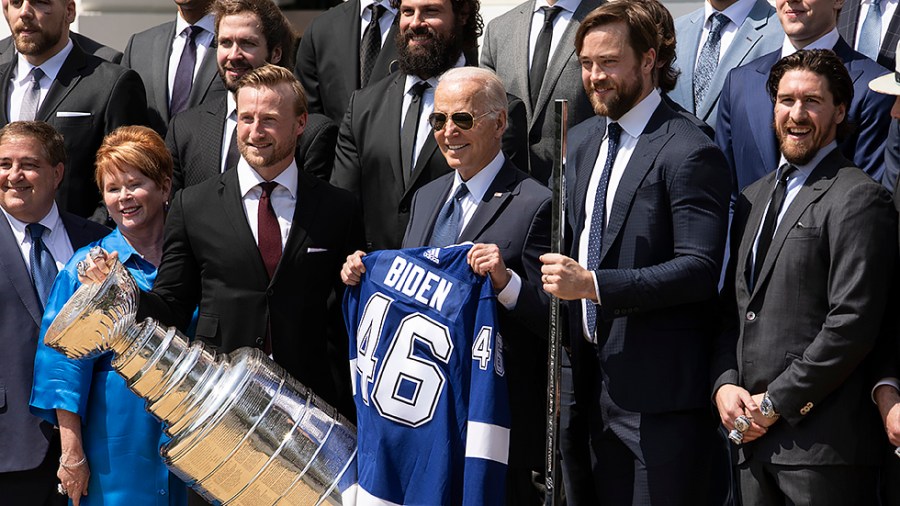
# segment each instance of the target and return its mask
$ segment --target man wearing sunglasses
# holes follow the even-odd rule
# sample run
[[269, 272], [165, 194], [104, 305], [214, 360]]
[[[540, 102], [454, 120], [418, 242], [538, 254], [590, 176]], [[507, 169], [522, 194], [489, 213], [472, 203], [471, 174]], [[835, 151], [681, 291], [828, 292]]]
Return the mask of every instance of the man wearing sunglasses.
[[[470, 241], [475, 243], [468, 255], [468, 262], [476, 273], [490, 276], [499, 303], [498, 310], [503, 338], [503, 351], [512, 421], [506, 491], [507, 505], [541, 505], [540, 497], [531, 480], [533, 470], [541, 469], [544, 428], [545, 375], [538, 373], [546, 368], [546, 344], [541, 335], [547, 329], [548, 298], [541, 288], [539, 256], [549, 250], [550, 216], [550, 191], [516, 167], [501, 151], [501, 142], [507, 123], [506, 93], [502, 83], [492, 71], [473, 67], [463, 67], [448, 71], [442, 78], [435, 92], [434, 111], [428, 118], [436, 142], [448, 165], [455, 170], [420, 188], [412, 199], [410, 219], [402, 245], [406, 248], [426, 246], [443, 246]], [[357, 252], [347, 258], [341, 276], [348, 285], [357, 285], [364, 270], [360, 257], [365, 253]], [[448, 228], [445, 217], [456, 206], [460, 207], [459, 218]]]

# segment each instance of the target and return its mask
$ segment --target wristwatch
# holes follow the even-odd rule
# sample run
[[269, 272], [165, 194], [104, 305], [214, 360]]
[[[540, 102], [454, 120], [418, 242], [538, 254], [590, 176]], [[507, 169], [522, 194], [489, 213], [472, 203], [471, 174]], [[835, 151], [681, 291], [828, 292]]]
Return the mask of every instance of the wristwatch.
[[759, 407], [761, 412], [763, 416], [769, 419], [776, 419], [780, 416], [775, 409], [773, 402], [769, 396], [768, 392], [766, 392], [761, 402]]

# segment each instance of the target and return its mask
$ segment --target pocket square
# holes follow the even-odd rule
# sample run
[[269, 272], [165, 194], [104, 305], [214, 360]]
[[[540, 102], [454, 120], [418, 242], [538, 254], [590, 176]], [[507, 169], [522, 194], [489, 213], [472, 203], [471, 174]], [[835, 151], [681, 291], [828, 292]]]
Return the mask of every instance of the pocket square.
[[92, 112], [63, 111], [59, 111], [56, 113], [56, 117], [61, 118], [84, 117], [92, 116]]
[[329, 251], [325, 248], [322, 248], [310, 247], [307, 249], [307, 253], [313, 253], [326, 252]]

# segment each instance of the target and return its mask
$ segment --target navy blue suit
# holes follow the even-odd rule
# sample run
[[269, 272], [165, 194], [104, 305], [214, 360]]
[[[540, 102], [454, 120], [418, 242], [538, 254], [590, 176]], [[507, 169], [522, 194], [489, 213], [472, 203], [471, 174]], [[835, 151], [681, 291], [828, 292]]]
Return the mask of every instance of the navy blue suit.
[[[726, 79], [721, 96], [716, 127], [716, 142], [724, 153], [733, 171], [736, 193], [776, 169], [780, 159], [780, 154], [772, 125], [774, 121], [774, 105], [766, 90], [769, 71], [781, 58], [781, 48], [731, 71]], [[868, 81], [889, 72], [881, 66], [852, 49], [843, 39], [839, 39], [833, 50], [844, 62], [853, 82], [854, 94], [847, 118], [857, 130], [839, 145], [843, 155], [877, 181], [881, 181], [884, 170], [884, 144], [890, 121], [890, 111], [895, 98], [868, 90]]]

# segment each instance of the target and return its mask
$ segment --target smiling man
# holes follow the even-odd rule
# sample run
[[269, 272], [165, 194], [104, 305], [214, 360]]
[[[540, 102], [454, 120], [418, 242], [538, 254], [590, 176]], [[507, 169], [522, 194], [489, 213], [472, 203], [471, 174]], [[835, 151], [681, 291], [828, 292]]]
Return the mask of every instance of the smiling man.
[[737, 201], [732, 230], [732, 252], [723, 291], [726, 329], [717, 342], [713, 363], [714, 397], [723, 424], [730, 430], [738, 416], [747, 416], [754, 422], [738, 452], [738, 477], [743, 505], [784, 504], [876, 504], [876, 477], [882, 449], [880, 421], [870, 399], [871, 377], [864, 363], [879, 334], [897, 249], [896, 217], [888, 192], [845, 158], [837, 147], [847, 128], [847, 111], [853, 95], [852, 79], [840, 58], [828, 50], [799, 51], [779, 61], [773, 68], [766, 87], [774, 102], [775, 129], [781, 160], [777, 170], [746, 189]]
[[605, 4], [587, 15], [575, 37], [582, 79], [596, 116], [573, 127], [568, 139], [567, 165], [568, 217], [573, 236], [570, 256], [551, 254], [542, 255], [544, 290], [569, 301], [575, 405], [589, 425], [591, 458], [593, 475], [592, 483], [575, 482], [576, 487], [593, 486], [601, 504], [705, 504], [711, 441], [716, 427], [708, 412], [708, 357], [713, 331], [709, 315], [716, 306], [717, 287], [725, 241], [730, 180], [722, 153], [691, 120], [667, 106], [655, 86], [659, 73], [671, 72], [671, 61], [661, 65], [656, 58], [663, 43], [654, 13], [640, 0], [624, 0]]

